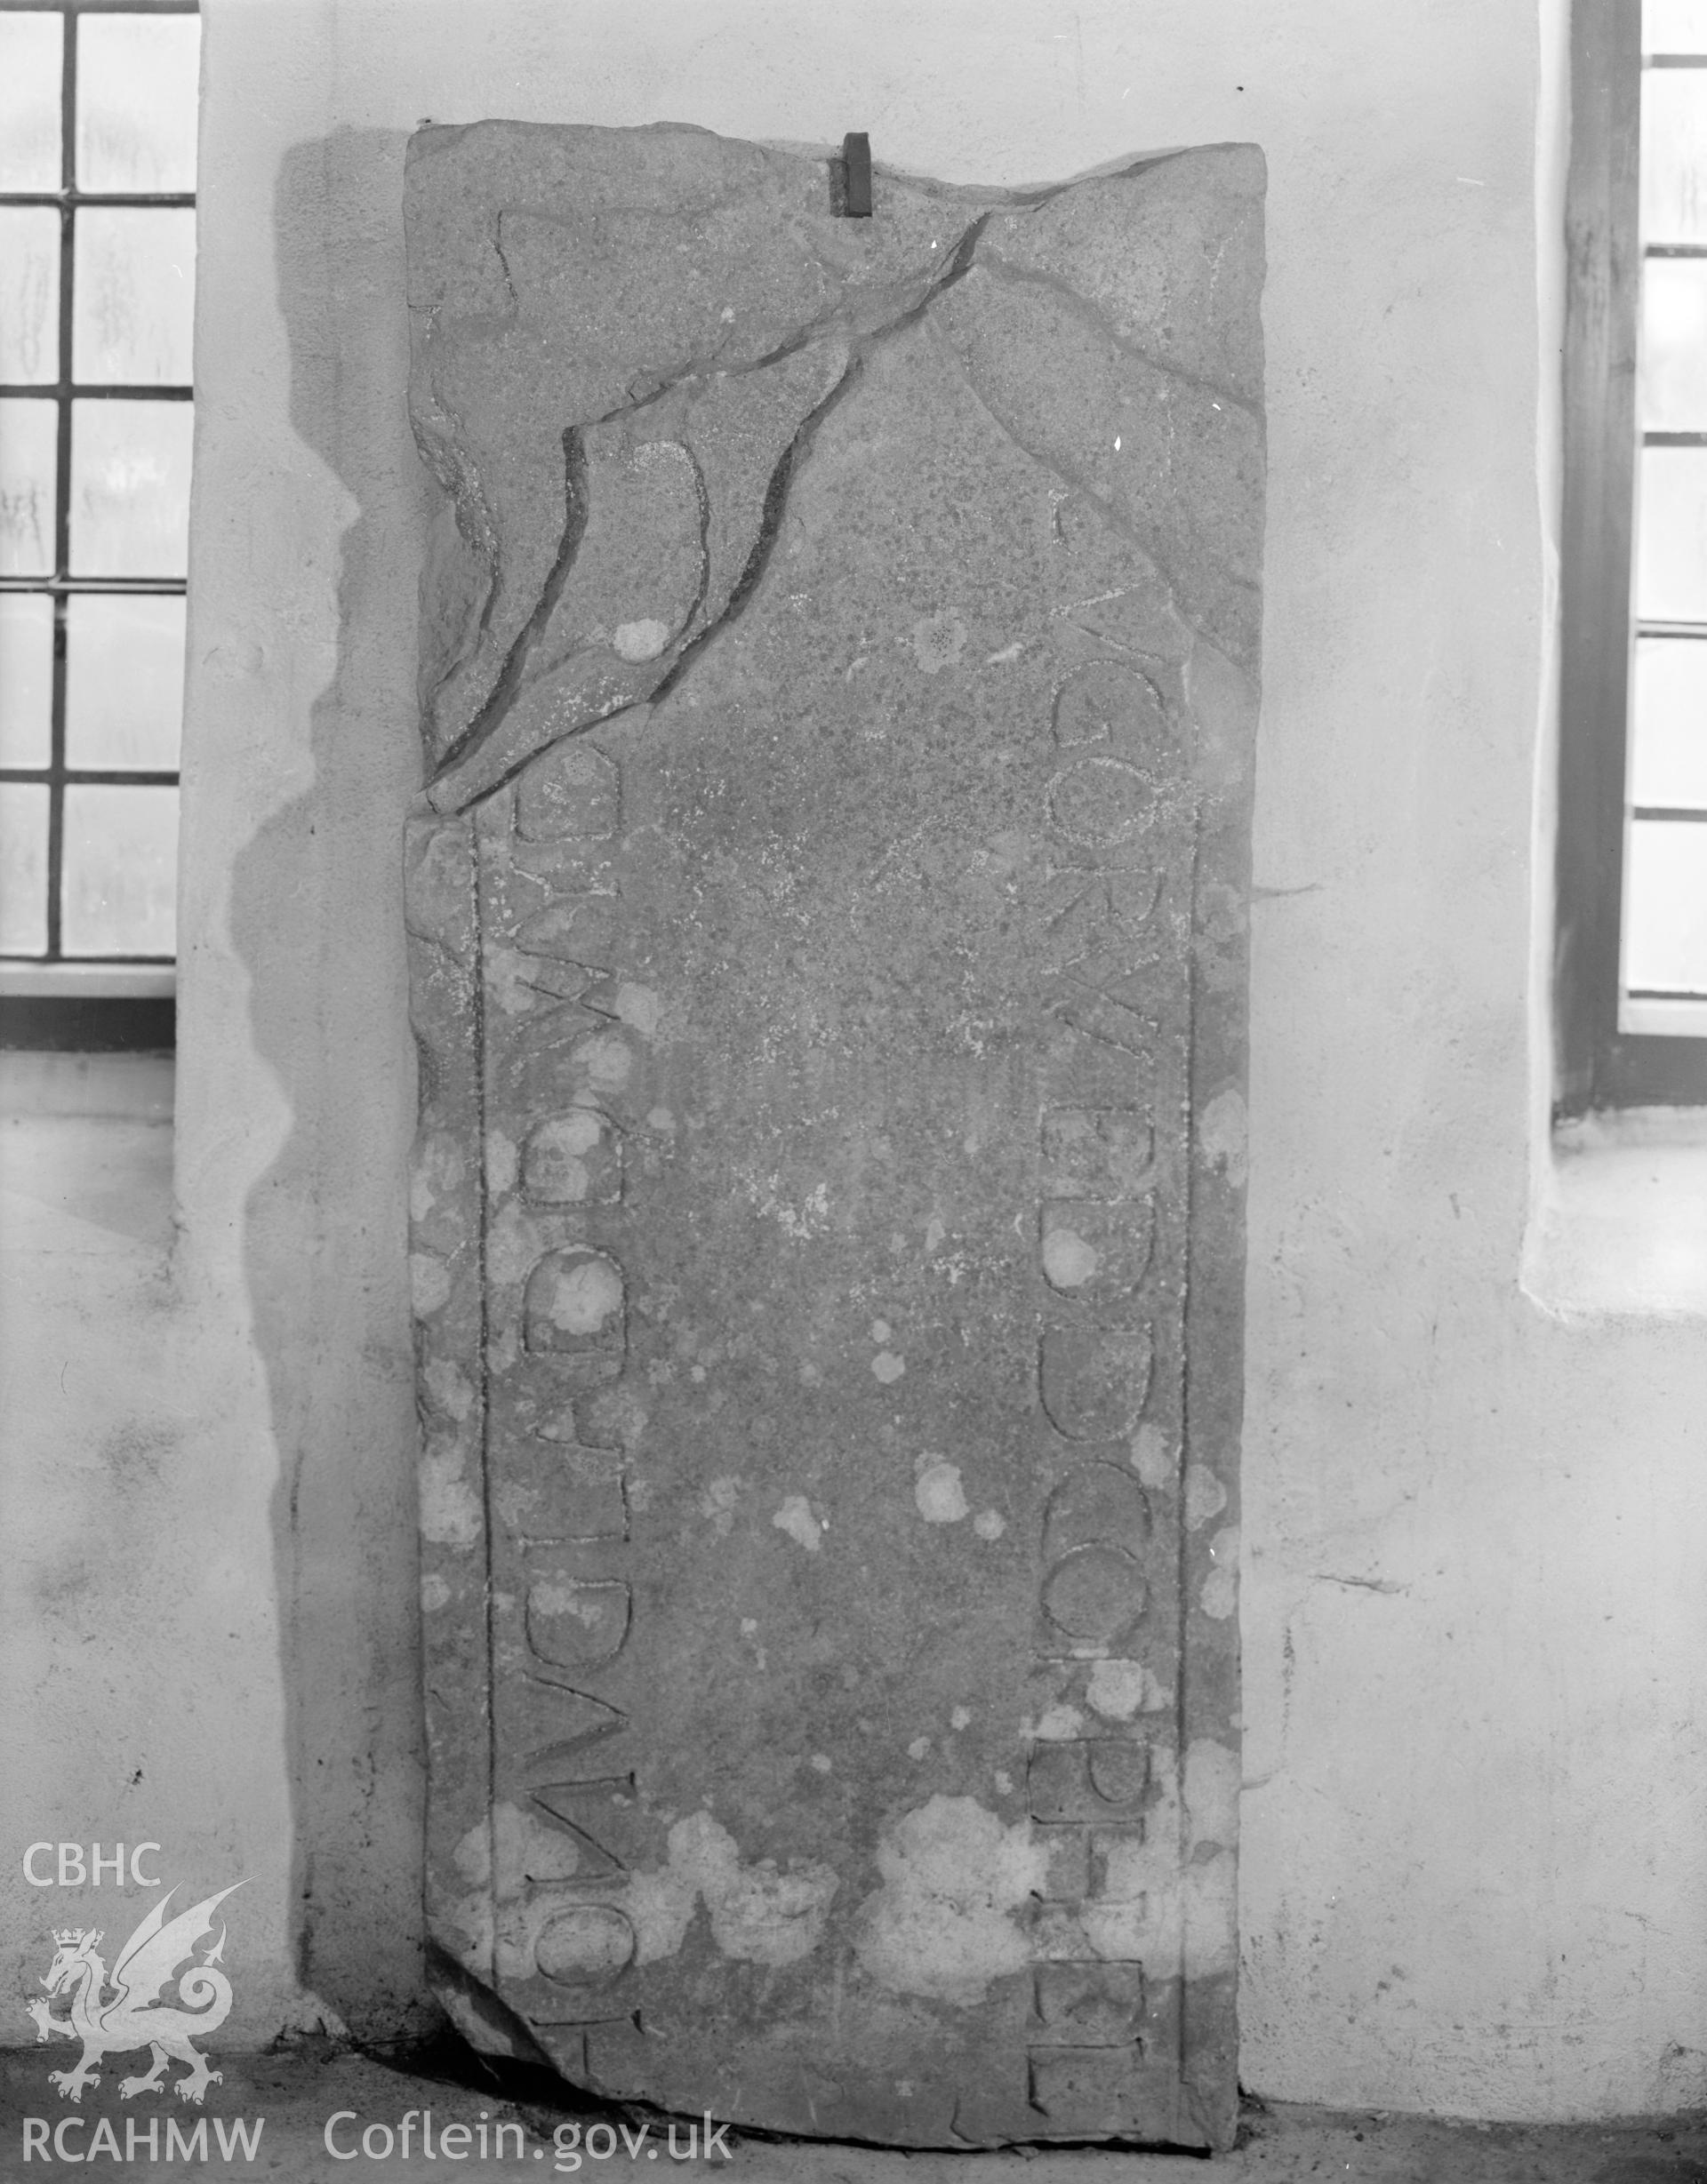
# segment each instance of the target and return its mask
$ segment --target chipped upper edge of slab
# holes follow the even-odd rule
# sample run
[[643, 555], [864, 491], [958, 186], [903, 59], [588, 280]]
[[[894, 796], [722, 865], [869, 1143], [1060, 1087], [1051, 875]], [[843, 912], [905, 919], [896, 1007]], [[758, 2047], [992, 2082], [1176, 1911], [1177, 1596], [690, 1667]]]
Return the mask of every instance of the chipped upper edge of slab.
[[[419, 444], [454, 507], [463, 559], [461, 582], [448, 577], [439, 608], [460, 588], [465, 635], [441, 659], [430, 693], [424, 684], [422, 730], [432, 762], [431, 802], [440, 811], [466, 808], [548, 744], [658, 695], [736, 602], [731, 596], [695, 627], [693, 618], [638, 660], [624, 651], [589, 691], [552, 692], [521, 674], [528, 635], [558, 571], [521, 572], [519, 599], [507, 601], [502, 524], [462, 437], [466, 425], [440, 407], [435, 356], [462, 324], [489, 345], [504, 324], [518, 329], [525, 315], [501, 246], [494, 244], [509, 292], [509, 314], [453, 314], [449, 298], [429, 293], [421, 277], [421, 191], [436, 162], [459, 154], [557, 172], [503, 180], [496, 197], [459, 176], [457, 220], [471, 238], [493, 214], [557, 224], [555, 210], [525, 202], [530, 188], [559, 189], [580, 157], [610, 182], [592, 194], [613, 215], [651, 218], [680, 203], [685, 178], [691, 213], [719, 208], [764, 186], [816, 188], [821, 161], [684, 124], [658, 124], [638, 130], [487, 121], [421, 129], [407, 147], [412, 348], [411, 411]], [[833, 290], [829, 307], [791, 319], [774, 355], [845, 334], [855, 348], [925, 308], [974, 261], [1062, 290], [1130, 338], [1105, 281], [1073, 281], [1074, 252], [1024, 251], [1025, 234], [1001, 235], [1018, 218], [1052, 228], [1119, 186], [1142, 186], [1142, 203], [1173, 199], [1189, 176], [1199, 193], [1206, 167], [1222, 194], [1260, 204], [1267, 167], [1255, 145], [1230, 144], [1146, 155], [1060, 185], [1021, 192], [969, 188], [878, 170], [914, 213], [952, 209], [974, 215], [932, 265], [917, 252], [908, 271], [909, 236], [796, 203], [790, 227]], [[629, 409], [648, 405], [716, 361], [718, 336], [709, 302], [684, 311], [674, 291], [662, 322], [691, 349], [673, 379], [629, 388]], [[1251, 225], [1254, 280], [1229, 286], [1251, 299], [1245, 320], [1221, 346], [1238, 353], [1222, 389], [1229, 400], [1247, 404], [1261, 383], [1261, 219]], [[832, 242], [878, 260], [885, 277], [875, 286], [856, 280], [857, 264], [828, 262], [822, 246]], [[550, 413], [565, 443], [593, 422], [587, 400], [560, 402]], [[635, 146], [658, 149], [661, 187], [653, 191], [632, 169]], [[1194, 376], [1162, 343], [1149, 361], [1165, 373]], [[1151, 258], [1180, 246], [1171, 220]], [[801, 422], [802, 433], [840, 389], [836, 385]], [[487, 642], [494, 617], [511, 632]], [[863, 324], [847, 317], [864, 294]], [[1119, 277], [1138, 278], [1128, 252]], [[565, 530], [559, 564], [574, 552]], [[704, 188], [692, 197], [697, 168]], [[581, 323], [597, 321], [597, 300]]]

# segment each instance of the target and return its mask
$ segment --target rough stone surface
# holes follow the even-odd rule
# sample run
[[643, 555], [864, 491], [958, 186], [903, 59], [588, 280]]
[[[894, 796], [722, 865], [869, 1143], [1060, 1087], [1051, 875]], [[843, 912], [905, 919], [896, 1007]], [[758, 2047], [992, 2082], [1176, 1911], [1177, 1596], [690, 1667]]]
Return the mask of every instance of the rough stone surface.
[[1261, 156], [1241, 146], [1178, 155], [1020, 201], [879, 175], [872, 220], [836, 218], [829, 165], [677, 127], [630, 132], [494, 124], [418, 134], [408, 171], [415, 432], [446, 500], [423, 590], [421, 702], [431, 775], [407, 850], [423, 1110], [414, 1184], [433, 1924], [445, 1999], [469, 2035], [606, 2094], [783, 2132], [942, 2147], [1109, 2138], [1225, 2146], [1235, 2121], [1236, 1532], [1241, 1350], [1245, 940], [1261, 525]]

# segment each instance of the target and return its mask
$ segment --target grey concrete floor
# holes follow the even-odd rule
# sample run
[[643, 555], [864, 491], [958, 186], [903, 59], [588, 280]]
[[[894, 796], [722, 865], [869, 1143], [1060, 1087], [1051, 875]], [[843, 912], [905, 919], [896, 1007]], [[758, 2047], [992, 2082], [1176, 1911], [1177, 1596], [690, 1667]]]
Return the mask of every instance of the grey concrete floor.
[[[634, 2173], [727, 2174], [740, 2184], [1294, 2184], [1344, 2179], [1348, 2184], [1707, 2184], [1707, 2116], [1550, 2128], [1476, 2124], [1250, 2103], [1237, 2150], [1211, 2161], [1111, 2150], [905, 2155], [862, 2148], [757, 2141], [728, 2133], [727, 2149], [674, 2161], [656, 2124], [630, 2149], [595, 2131], [593, 2158], [584, 2146], [591, 2119], [549, 2108], [526, 2092], [519, 2101], [317, 2044], [272, 2055], [220, 2058], [223, 2076], [201, 2112], [156, 2096], [120, 2102], [116, 2070], [72, 2108], [46, 2084], [50, 2058], [38, 2046], [0, 2053], [0, 2180], [112, 2175], [285, 2180], [291, 2184], [373, 2178], [375, 2184], [448, 2184], [452, 2178], [634, 2180]], [[399, 2157], [395, 2132], [409, 2109], [431, 2111], [432, 2159], [423, 2157], [416, 2120], [408, 2159]], [[168, 2120], [190, 2137], [191, 2158], [169, 2154]], [[447, 2159], [440, 2134], [459, 2123], [469, 2130], [465, 2153], [455, 2138]], [[252, 2158], [232, 2137], [236, 2122], [249, 2127]], [[196, 2149], [196, 2125], [207, 2123], [204, 2156]], [[508, 2125], [500, 2158], [493, 2133]], [[148, 2153], [151, 2121], [158, 2158]]]

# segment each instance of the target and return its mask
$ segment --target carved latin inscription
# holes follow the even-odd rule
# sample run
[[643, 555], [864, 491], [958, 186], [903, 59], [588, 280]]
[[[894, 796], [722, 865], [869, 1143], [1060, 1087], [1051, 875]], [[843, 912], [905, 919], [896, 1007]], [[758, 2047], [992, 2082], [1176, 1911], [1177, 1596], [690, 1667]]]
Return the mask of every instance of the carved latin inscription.
[[488, 125], [422, 132], [409, 164], [413, 426], [445, 499], [423, 582], [421, 712], [430, 777], [409, 833], [409, 931], [423, 1104], [413, 1192], [434, 1972], [447, 2009], [479, 2047], [538, 2057], [596, 2094], [771, 2130], [923, 2148], [1105, 2140], [1225, 2146], [1233, 2126], [1234, 1495], [1240, 1360], [1244, 892], [1260, 538], [1260, 160], [1239, 148], [1169, 156], [1022, 202], [877, 175], [870, 220], [838, 219], [819, 164], [698, 132]]

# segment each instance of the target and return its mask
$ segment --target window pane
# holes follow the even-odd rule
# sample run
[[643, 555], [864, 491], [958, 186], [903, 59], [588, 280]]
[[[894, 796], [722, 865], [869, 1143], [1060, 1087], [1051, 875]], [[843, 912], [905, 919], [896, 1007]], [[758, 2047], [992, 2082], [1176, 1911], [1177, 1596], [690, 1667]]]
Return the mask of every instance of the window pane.
[[1707, 260], [1649, 259], [1644, 266], [1640, 422], [1646, 429], [1681, 431], [1707, 430]]
[[194, 211], [93, 207], [76, 214], [73, 353], [75, 379], [82, 383], [186, 384], [190, 383], [195, 259]]
[[61, 904], [61, 948], [68, 956], [170, 956], [174, 947], [178, 791], [174, 788], [70, 784], [65, 791]]
[[1707, 241], [1707, 69], [1644, 70], [1641, 97], [1641, 227], [1647, 243]]
[[73, 403], [70, 529], [72, 572], [97, 576], [182, 576], [186, 573], [192, 417], [188, 401], [92, 400]]
[[23, 397], [0, 400], [0, 574], [50, 574], [54, 569], [54, 493], [57, 454], [55, 404], [50, 400]]
[[1707, 994], [1707, 823], [1683, 821], [1632, 821], [1630, 828], [1625, 893], [1624, 983], [1627, 988]]
[[0, 14], [0, 190], [56, 191], [62, 182], [60, 118], [62, 79], [62, 19], [57, 14], [33, 12]]
[[51, 383], [58, 378], [58, 324], [60, 215], [51, 208], [0, 206], [0, 380], [13, 383]]
[[1645, 51], [1661, 52], [1707, 52], [1707, 0], [1643, 0], [1643, 43]]
[[1642, 450], [1635, 597], [1638, 616], [1647, 620], [1707, 620], [1707, 448], [1649, 448]]
[[44, 767], [50, 763], [53, 604], [46, 596], [0, 595], [0, 765], [10, 767]]
[[1632, 690], [1629, 801], [1635, 805], [1707, 809], [1707, 641], [1644, 638], [1638, 642]]
[[49, 790], [43, 785], [0, 783], [0, 952], [41, 955], [46, 948], [46, 855]]
[[182, 597], [74, 596], [68, 603], [67, 710], [67, 764], [93, 770], [175, 770], [178, 764], [183, 690], [185, 603]]
[[136, 15], [93, 13], [78, 18], [77, 183], [85, 191], [120, 193], [189, 192], [195, 188], [196, 95], [201, 22], [196, 15]]

